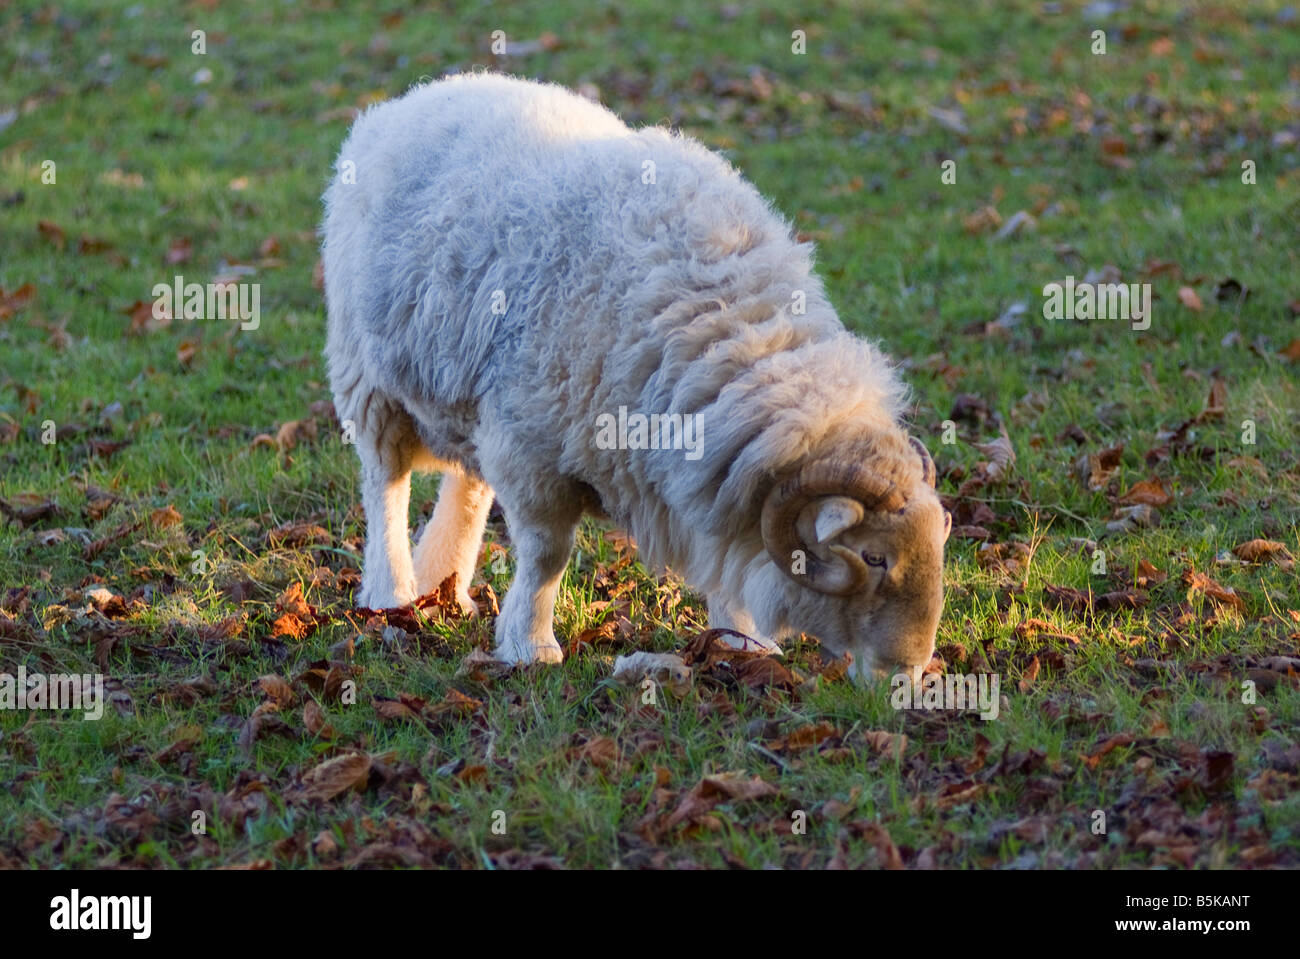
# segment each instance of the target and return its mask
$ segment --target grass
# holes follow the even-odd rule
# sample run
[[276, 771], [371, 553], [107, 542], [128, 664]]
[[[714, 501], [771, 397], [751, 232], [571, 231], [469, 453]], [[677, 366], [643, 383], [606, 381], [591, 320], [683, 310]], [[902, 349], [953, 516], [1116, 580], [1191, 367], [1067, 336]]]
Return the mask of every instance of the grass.
[[[0, 863], [19, 866], [414, 865], [539, 866], [1251, 867], [1300, 863], [1296, 678], [1279, 657], [1300, 657], [1300, 587], [1293, 567], [1239, 563], [1231, 549], [1259, 537], [1300, 553], [1300, 386], [1285, 349], [1298, 338], [1300, 30], [1279, 3], [1131, 6], [1095, 22], [1082, 4], [833, 3], [811, 20], [769, 1], [720, 8], [554, 2], [501, 12], [479, 5], [69, 3], [0, 9], [0, 465], [0, 500], [34, 512], [0, 527], [0, 670], [103, 671], [116, 700], [99, 723], [66, 712], [0, 712]], [[670, 123], [722, 151], [810, 238], [840, 316], [902, 361], [915, 394], [914, 426], [934, 452], [956, 521], [990, 537], [951, 541], [939, 654], [949, 672], [995, 671], [1004, 699], [999, 717], [891, 709], [887, 690], [858, 690], [824, 670], [813, 639], [786, 650], [801, 683], [794, 692], [720, 685], [706, 678], [682, 698], [660, 690], [653, 705], [608, 679], [615, 654], [681, 648], [706, 620], [699, 596], [637, 565], [599, 526], [585, 524], [556, 613], [561, 642], [620, 619], [560, 666], [477, 680], [456, 670], [491, 624], [432, 620], [402, 635], [350, 611], [362, 533], [355, 458], [325, 409], [323, 299], [313, 280], [320, 195], [353, 109], [450, 70], [476, 66], [594, 88], [630, 123]], [[176, 274], [203, 283], [238, 263], [261, 285], [261, 326], [183, 321], [133, 334], [130, 311]], [[1107, 266], [1154, 289], [1152, 325], [1041, 319], [1043, 285]], [[1121, 495], [1153, 476], [1173, 495], [1154, 528], [1106, 532]], [[322, 801], [303, 794], [315, 765], [357, 753], [368, 757], [354, 788]], [[297, 583], [321, 621], [304, 639], [274, 637], [277, 599]], [[1017, 454], [1010, 479], [980, 482], [997, 413]], [[1116, 468], [1095, 491], [1080, 481], [1076, 460], [1123, 443]], [[495, 520], [488, 536], [508, 549], [481, 569], [498, 595], [509, 583], [508, 535]], [[256, 437], [307, 419], [319, 430], [283, 453]], [[1033, 214], [1035, 225], [1001, 240], [983, 208]], [[95, 584], [136, 602], [111, 615], [83, 608]], [[535, 52], [497, 58], [488, 49], [495, 29]], [[417, 479], [412, 523], [427, 515], [435, 484]], [[286, 546], [269, 532], [291, 523], [321, 527]], [[1194, 586], [1192, 571], [1236, 592], [1239, 601]], [[754, 788], [700, 786], [725, 770]], [[1144, 605], [1100, 598], [1142, 586]], [[356, 694], [317, 686], [331, 668]], [[1199, 417], [1217, 380], [1223, 408]], [[1107, 30], [1106, 55], [1090, 52], [1095, 27]], [[807, 31], [807, 54], [791, 54], [793, 30]], [[26, 307], [7, 298], [28, 283], [36, 295]], [[1143, 560], [1166, 578], [1137, 583]], [[205, 30], [206, 54], [191, 53], [193, 30]], [[329, 727], [311, 733], [309, 700]], [[1022, 319], [989, 327], [1017, 303]], [[1083, 605], [1056, 587], [1092, 592]]]

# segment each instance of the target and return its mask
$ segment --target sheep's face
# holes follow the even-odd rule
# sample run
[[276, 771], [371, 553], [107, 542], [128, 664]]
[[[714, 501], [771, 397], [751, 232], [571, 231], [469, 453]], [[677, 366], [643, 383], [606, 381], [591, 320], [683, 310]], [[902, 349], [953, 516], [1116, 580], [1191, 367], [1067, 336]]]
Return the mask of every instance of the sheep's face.
[[917, 491], [899, 512], [868, 511], [858, 524], [820, 539], [815, 532], [820, 518], [824, 529], [843, 513], [843, 504], [834, 496], [809, 505], [801, 525], [812, 535], [805, 542], [828, 563], [850, 553], [866, 565], [862, 586], [847, 595], [831, 595], [804, 588], [809, 604], [824, 607], [815, 615], [820, 629], [806, 629], [834, 652], [853, 654], [852, 676], [862, 682], [903, 671], [916, 681], [931, 657], [943, 603], [942, 573], [944, 545], [952, 522], [932, 490]]
[[942, 573], [944, 545], [952, 524], [932, 486], [933, 465], [925, 453], [921, 480], [904, 491], [894, 483], [852, 467], [812, 467], [773, 491], [764, 510], [764, 538], [772, 558], [792, 556], [782, 568], [791, 582], [786, 594], [786, 627], [816, 636], [830, 653], [854, 656], [850, 674], [861, 684], [901, 672], [917, 680], [931, 657], [943, 603]]

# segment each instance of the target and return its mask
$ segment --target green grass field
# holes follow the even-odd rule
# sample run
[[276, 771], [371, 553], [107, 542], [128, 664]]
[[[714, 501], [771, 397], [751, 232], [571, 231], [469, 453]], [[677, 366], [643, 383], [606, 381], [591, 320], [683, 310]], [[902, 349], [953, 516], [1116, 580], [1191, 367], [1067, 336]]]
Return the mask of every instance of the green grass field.
[[[1300, 19], [1284, 3], [831, 3], [799, 13], [787, 4], [544, 3], [492, 11], [482, 4], [150, 3], [19, 1], [0, 9], [0, 672], [103, 673], [111, 703], [98, 723], [66, 711], [0, 709], [0, 865], [101, 867], [338, 866], [570, 867], [1245, 868], [1300, 865], [1300, 585], [1293, 559], [1300, 554]], [[892, 709], [887, 689], [856, 689], [808, 638], [786, 648], [788, 670], [746, 685], [705, 670], [685, 695], [623, 687], [609, 680], [614, 657], [636, 650], [679, 651], [705, 626], [701, 597], [639, 565], [618, 533], [585, 524], [557, 607], [556, 636], [572, 650], [564, 664], [499, 674], [461, 662], [491, 642], [491, 621], [458, 622], [439, 613], [366, 619], [351, 604], [364, 533], [356, 458], [331, 417], [315, 230], [334, 156], [357, 109], [450, 70], [502, 70], [584, 89], [634, 124], [671, 124], [723, 153], [811, 239], [840, 317], [902, 361], [916, 400], [911, 423], [933, 452], [958, 529], [947, 554], [948, 596], [933, 669], [1000, 676], [1000, 715]], [[260, 285], [261, 322], [151, 320], [153, 285], [233, 274]], [[1043, 286], [1089, 275], [1152, 286], [1149, 329], [1118, 319], [1045, 319]], [[512, 568], [508, 534], [494, 518], [480, 574], [501, 596]], [[411, 525], [428, 516], [437, 480], [416, 478]], [[1000, 462], [1000, 421], [1016, 461]], [[493, 30], [514, 47], [491, 53]]]

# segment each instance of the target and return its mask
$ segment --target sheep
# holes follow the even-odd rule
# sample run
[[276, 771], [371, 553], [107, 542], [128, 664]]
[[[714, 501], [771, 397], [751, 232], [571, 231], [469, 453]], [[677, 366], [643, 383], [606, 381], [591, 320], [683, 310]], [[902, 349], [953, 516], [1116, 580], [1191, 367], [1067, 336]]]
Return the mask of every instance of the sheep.
[[[517, 566], [495, 626], [497, 658], [520, 664], [563, 660], [551, 620], [581, 515], [594, 514], [629, 530], [648, 564], [675, 572], [706, 598], [710, 625], [737, 630], [770, 647], [801, 632], [816, 637], [831, 656], [851, 655], [850, 673], [858, 682], [904, 670], [916, 680], [931, 657], [943, 601], [943, 548], [952, 522], [937, 496], [931, 456], [900, 424], [907, 394], [895, 367], [877, 347], [845, 330], [813, 269], [812, 250], [733, 167], [693, 139], [658, 128], [630, 129], [608, 109], [557, 86], [480, 72], [427, 83], [359, 115], [338, 157], [337, 172], [326, 192], [323, 236], [328, 372], [338, 415], [355, 433], [367, 530], [358, 603], [371, 608], [405, 606], [456, 573], [460, 606], [474, 613], [468, 591], [494, 495], [502, 507]], [[438, 501], [412, 556], [408, 525], [409, 479], [413, 469], [442, 472]], [[694, 427], [689, 449], [677, 421]]]

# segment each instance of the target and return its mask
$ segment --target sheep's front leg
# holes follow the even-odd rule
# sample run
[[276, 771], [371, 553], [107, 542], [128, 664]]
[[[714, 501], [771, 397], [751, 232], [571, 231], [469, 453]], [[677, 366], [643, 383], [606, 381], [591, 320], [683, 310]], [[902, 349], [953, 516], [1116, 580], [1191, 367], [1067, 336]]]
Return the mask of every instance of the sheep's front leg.
[[563, 660], [562, 651], [553, 634], [553, 613], [561, 579], [571, 551], [580, 510], [558, 510], [548, 513], [519, 513], [506, 506], [506, 519], [517, 562], [515, 577], [506, 595], [496, 627], [497, 647], [494, 656], [504, 661], [518, 663], [544, 662], [557, 663]]
[[410, 548], [408, 517], [413, 436], [405, 411], [398, 411], [376, 419], [376, 427], [359, 434], [357, 444], [362, 467], [361, 472], [362, 501], [367, 525], [362, 586], [357, 598], [359, 605], [375, 609], [408, 606], [418, 595]]
[[780, 645], [762, 634], [758, 628], [753, 617], [746, 610], [716, 594], [708, 596], [708, 605], [709, 627], [715, 629], [726, 629], [741, 633], [753, 640], [757, 648], [777, 655], [782, 655]]

